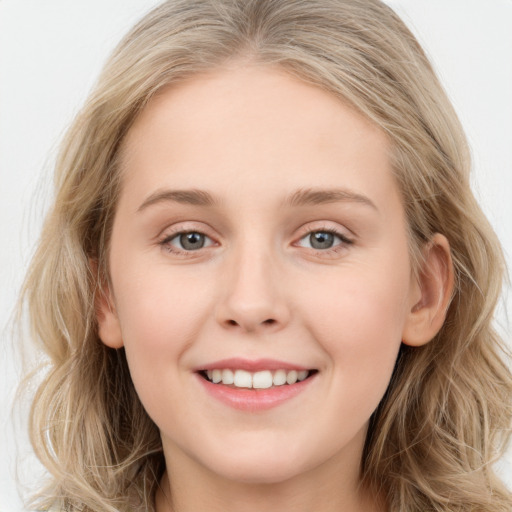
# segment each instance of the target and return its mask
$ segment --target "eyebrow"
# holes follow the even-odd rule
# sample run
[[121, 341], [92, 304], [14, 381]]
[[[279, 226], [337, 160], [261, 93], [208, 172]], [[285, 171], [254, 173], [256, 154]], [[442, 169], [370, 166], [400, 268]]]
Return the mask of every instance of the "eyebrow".
[[[323, 189], [307, 188], [298, 190], [289, 196], [283, 203], [288, 206], [296, 207], [326, 204], [340, 202], [353, 202], [368, 206], [377, 211], [377, 206], [368, 197], [347, 189]], [[184, 190], [158, 190], [146, 198], [136, 212], [140, 212], [153, 205], [165, 202], [173, 202], [196, 206], [212, 207], [218, 205], [220, 201], [208, 192], [196, 189]]]
[[308, 188], [306, 189], [300, 189], [293, 194], [286, 200], [285, 204], [296, 207], [301, 206], [317, 205], [341, 202], [353, 202], [368, 206], [377, 211], [378, 209], [374, 202], [366, 196], [347, 189], [320, 189]]
[[158, 190], [145, 199], [137, 211], [139, 212], [153, 205], [164, 202], [176, 202], [181, 204], [185, 204], [197, 206], [214, 206], [218, 203], [211, 194], [205, 191], [196, 189], [184, 190], [169, 190]]

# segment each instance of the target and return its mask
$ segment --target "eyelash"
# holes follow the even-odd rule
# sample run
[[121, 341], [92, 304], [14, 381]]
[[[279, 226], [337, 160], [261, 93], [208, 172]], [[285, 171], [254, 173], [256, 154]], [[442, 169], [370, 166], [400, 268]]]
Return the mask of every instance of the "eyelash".
[[[170, 253], [187, 257], [192, 257], [202, 249], [216, 245], [216, 242], [210, 237], [204, 233], [198, 230], [180, 230], [164, 237], [158, 244], [164, 248]], [[331, 228], [316, 228], [307, 231], [292, 245], [302, 247], [299, 243], [316, 233], [323, 233], [332, 235], [339, 240], [339, 243], [331, 247], [325, 249], [305, 248], [313, 251], [318, 254], [326, 256], [337, 253], [355, 242], [336, 230]], [[171, 242], [183, 235], [189, 234], [196, 234], [201, 235], [212, 242], [207, 245], [194, 250], [180, 249], [171, 245]]]
[[[197, 254], [200, 250], [211, 246], [216, 245], [212, 238], [207, 235], [201, 231], [197, 230], [180, 230], [164, 237], [158, 244], [168, 251], [170, 253], [175, 254], [179, 256], [192, 257]], [[212, 242], [207, 245], [194, 250], [179, 249], [171, 245], [171, 242], [183, 235], [188, 235], [191, 234], [196, 234], [201, 235]]]
[[354, 243], [353, 241], [343, 234], [336, 230], [331, 228], [316, 228], [307, 231], [294, 245], [298, 245], [302, 241], [306, 239], [312, 235], [312, 234], [319, 233], [332, 235], [339, 240], [339, 243], [328, 248], [324, 249], [307, 248], [323, 256], [327, 256], [336, 254]]

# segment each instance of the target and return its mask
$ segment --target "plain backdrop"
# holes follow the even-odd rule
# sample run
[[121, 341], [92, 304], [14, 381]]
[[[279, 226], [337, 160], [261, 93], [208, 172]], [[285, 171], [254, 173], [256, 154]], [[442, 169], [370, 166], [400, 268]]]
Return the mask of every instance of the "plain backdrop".
[[[140, 16], [159, 2], [152, 0], [0, 0], [0, 345], [0, 512], [19, 512], [23, 510], [15, 485], [15, 447], [21, 460], [20, 476], [25, 483], [39, 478], [41, 469], [30, 452], [22, 416], [15, 414], [11, 420], [11, 404], [20, 374], [19, 360], [15, 357], [9, 323], [14, 303], [46, 210], [50, 202], [52, 166], [57, 146], [62, 134], [88, 93], [107, 55], [123, 34]], [[432, 59], [467, 131], [474, 158], [473, 184], [476, 193], [503, 243], [510, 267], [512, 259], [512, 0], [388, 0], [417, 36]], [[510, 340], [506, 317], [512, 303], [510, 297], [504, 299], [499, 312], [499, 329]], [[499, 464], [507, 482], [512, 483], [512, 472], [508, 458]]]

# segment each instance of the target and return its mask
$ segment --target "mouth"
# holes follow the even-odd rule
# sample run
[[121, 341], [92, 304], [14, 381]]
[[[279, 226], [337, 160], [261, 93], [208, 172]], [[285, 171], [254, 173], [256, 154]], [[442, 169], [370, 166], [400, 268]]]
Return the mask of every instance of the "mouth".
[[268, 389], [294, 385], [311, 378], [317, 371], [316, 369], [306, 370], [285, 369], [265, 370], [253, 372], [242, 369], [220, 368], [201, 370], [198, 372], [201, 377], [211, 383], [224, 386], [235, 389]]
[[315, 383], [320, 370], [280, 360], [270, 359], [227, 358], [195, 368], [194, 372], [203, 390], [209, 395], [225, 405], [238, 410], [252, 413], [269, 410], [288, 402], [307, 392], [306, 390], [316, 388]]

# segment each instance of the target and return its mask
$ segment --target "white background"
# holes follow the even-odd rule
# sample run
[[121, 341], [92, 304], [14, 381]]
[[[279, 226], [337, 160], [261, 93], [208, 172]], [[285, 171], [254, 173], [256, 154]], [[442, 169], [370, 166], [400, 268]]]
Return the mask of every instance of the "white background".
[[[19, 364], [14, 355], [8, 321], [51, 194], [52, 165], [58, 141], [92, 85], [106, 56], [123, 34], [141, 15], [158, 2], [153, 0], [0, 0], [0, 356], [0, 512], [19, 512], [23, 510], [15, 485], [15, 443], [32, 476], [37, 475], [37, 463], [32, 461], [22, 423], [11, 421], [11, 404], [19, 375]], [[510, 267], [512, 260], [512, 0], [388, 0], [419, 38], [433, 61], [466, 129], [472, 147], [475, 165], [473, 182], [476, 193], [503, 243]], [[510, 341], [510, 327], [506, 326], [506, 311], [511, 311], [511, 297], [502, 304], [499, 316], [500, 329]], [[507, 459], [500, 465], [507, 481], [512, 483], [512, 471]]]

